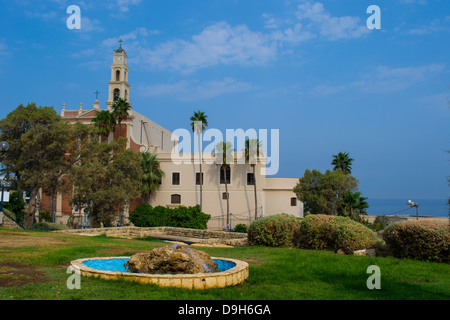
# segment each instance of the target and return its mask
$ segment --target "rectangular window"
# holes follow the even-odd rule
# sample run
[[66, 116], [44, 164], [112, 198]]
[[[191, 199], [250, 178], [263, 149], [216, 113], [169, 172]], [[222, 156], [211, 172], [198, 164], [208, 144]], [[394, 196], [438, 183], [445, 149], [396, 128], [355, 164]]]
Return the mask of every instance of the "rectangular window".
[[225, 200], [229, 197], [229, 194], [228, 194], [224, 192], [222, 195], [222, 199]]
[[297, 206], [297, 198], [293, 197], [292, 199], [291, 197], [291, 206]]
[[173, 172], [172, 175], [172, 185], [180, 185], [180, 173], [178, 172]]
[[252, 173], [247, 173], [247, 185], [255, 185], [255, 183], [254, 174]]
[[[204, 179], [203, 181], [204, 175], [203, 171], [201, 174], [200, 173], [201, 172], [197, 172], [196, 175], [196, 185], [200, 185], [200, 182], [201, 181], [202, 186], [204, 183]], [[200, 174], [202, 179], [200, 180]]]
[[[224, 183], [230, 184], [231, 178], [231, 171], [230, 166], [227, 166], [225, 170], [225, 175], [224, 174], [224, 170], [221, 166], [220, 171], [220, 184], [226, 184]], [[225, 181], [225, 176], [226, 174], [226, 179]]]

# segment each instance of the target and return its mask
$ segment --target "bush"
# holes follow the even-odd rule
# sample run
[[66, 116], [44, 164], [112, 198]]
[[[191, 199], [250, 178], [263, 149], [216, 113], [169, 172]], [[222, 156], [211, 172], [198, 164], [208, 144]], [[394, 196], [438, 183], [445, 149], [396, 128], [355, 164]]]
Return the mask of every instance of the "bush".
[[264, 217], [254, 221], [250, 226], [248, 232], [248, 241], [250, 245], [261, 245], [273, 247], [292, 247], [294, 235], [298, 232], [301, 223], [301, 219], [285, 214], [280, 214], [278, 215]]
[[352, 253], [356, 250], [365, 249], [373, 247], [378, 241], [376, 233], [360, 223], [354, 221], [347, 217], [324, 215], [308, 215], [302, 222], [300, 229], [294, 239], [294, 243], [297, 247], [305, 249], [314, 249], [321, 250], [330, 249], [335, 251], [341, 249], [348, 254]]
[[203, 229], [207, 229], [207, 224], [211, 216], [202, 212], [198, 206], [192, 207], [186, 207], [182, 206], [175, 208], [169, 208], [161, 206], [158, 206], [154, 208], [147, 204], [142, 204], [135, 209], [130, 215], [130, 220], [136, 227], [148, 227], [167, 226], [184, 228]]
[[69, 227], [68, 226], [55, 223], [47, 222], [38, 222], [40, 223], [36, 223], [33, 225], [33, 229], [52, 230], [60, 230], [69, 229]]
[[174, 209], [166, 208], [167, 220], [167, 226], [184, 228], [203, 229], [207, 229], [207, 224], [211, 216], [202, 212], [198, 206], [188, 207], [181, 206]]
[[234, 227], [233, 232], [242, 233], [247, 233], [248, 231], [248, 226], [244, 224], [239, 224]]
[[442, 262], [449, 262], [450, 258], [450, 229], [446, 221], [428, 221], [405, 221], [392, 224], [387, 227], [383, 233], [383, 238], [395, 257]]

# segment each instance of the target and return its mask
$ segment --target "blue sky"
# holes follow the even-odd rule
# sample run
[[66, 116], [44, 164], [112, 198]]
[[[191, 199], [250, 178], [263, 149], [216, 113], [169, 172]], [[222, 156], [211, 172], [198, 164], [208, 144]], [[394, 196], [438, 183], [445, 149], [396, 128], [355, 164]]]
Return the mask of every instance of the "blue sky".
[[[370, 198], [446, 198], [450, 192], [446, 178], [449, 174], [449, 129], [450, 111], [447, 101], [450, 96], [449, 38], [450, 34], [450, 3], [446, 0], [325, 0], [319, 1], [201, 0], [155, 1], [133, 0], [85, 1], [51, 0], [47, 1], [11, 0], [0, 3], [0, 83], [2, 90], [1, 119], [20, 104], [31, 102], [61, 110], [63, 102], [68, 108], [77, 109], [81, 101], [86, 108], [93, 105], [96, 90], [100, 91], [99, 101], [105, 106], [112, 54], [121, 38], [128, 56], [130, 91], [130, 100], [134, 109], [170, 130], [187, 127], [193, 111], [199, 109], [207, 113], [210, 128], [222, 129], [280, 129], [280, 168], [277, 176], [301, 177], [306, 169], [329, 170], [333, 154], [346, 150], [354, 158], [353, 173], [360, 181], [360, 191]], [[381, 10], [381, 30], [369, 30], [366, 25], [368, 5], [377, 4]], [[69, 16], [65, 11], [70, 4], [81, 8], [81, 30], [69, 30], [65, 24]]]

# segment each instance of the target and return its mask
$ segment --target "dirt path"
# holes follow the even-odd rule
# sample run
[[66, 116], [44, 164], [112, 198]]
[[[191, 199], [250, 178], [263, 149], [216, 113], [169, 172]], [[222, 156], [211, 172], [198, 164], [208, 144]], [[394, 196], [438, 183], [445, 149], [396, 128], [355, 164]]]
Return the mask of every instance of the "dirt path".
[[24, 233], [25, 232], [4, 231], [0, 229], [0, 251], [5, 248], [12, 248], [32, 246], [44, 246], [62, 244], [66, 244], [71, 243], [64, 239], [44, 235]]

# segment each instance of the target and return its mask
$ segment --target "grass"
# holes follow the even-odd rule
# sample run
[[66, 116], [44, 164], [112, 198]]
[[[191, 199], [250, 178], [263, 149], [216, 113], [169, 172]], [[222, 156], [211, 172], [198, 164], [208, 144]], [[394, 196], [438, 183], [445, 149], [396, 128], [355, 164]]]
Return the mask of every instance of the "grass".
[[[450, 264], [435, 263], [386, 257], [363, 257], [338, 255], [332, 252], [281, 248], [272, 248], [255, 246], [240, 248], [200, 248], [212, 256], [235, 258], [249, 262], [249, 278], [240, 286], [198, 291], [172, 288], [162, 288], [119, 280], [113, 281], [82, 277], [80, 290], [69, 290], [66, 285], [68, 277], [67, 268], [72, 260], [82, 258], [108, 256], [127, 256], [139, 252], [144, 252], [168, 243], [150, 238], [133, 240], [110, 238], [105, 236], [85, 237], [48, 232], [23, 231], [0, 230], [0, 300], [18, 299], [71, 300], [93, 299], [100, 300], [155, 300], [159, 299], [170, 300], [304, 300], [337, 300], [446, 300], [450, 299]], [[19, 274], [8, 273], [15, 264], [25, 265], [43, 274], [39, 281], [31, 281], [1, 288], [2, 279], [10, 275], [10, 280], [22, 278]], [[381, 271], [381, 290], [369, 290], [366, 285], [367, 278], [371, 275], [365, 272], [370, 265], [377, 265]], [[8, 239], [29, 239], [18, 247], [17, 242], [8, 243]]]

